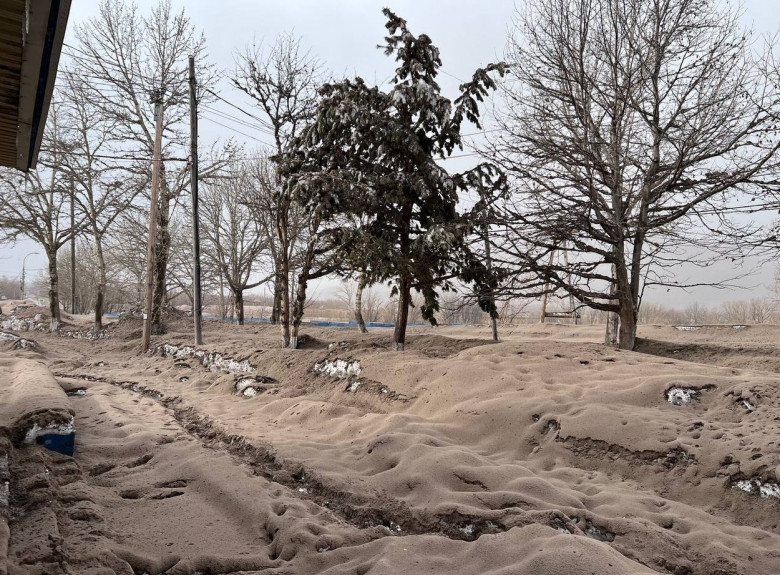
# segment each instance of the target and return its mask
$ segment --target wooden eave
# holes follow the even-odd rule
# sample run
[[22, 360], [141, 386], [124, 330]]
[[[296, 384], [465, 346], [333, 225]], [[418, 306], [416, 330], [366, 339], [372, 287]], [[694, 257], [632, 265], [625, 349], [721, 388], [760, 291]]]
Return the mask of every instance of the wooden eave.
[[52, 94], [70, 8], [71, 0], [0, 0], [0, 165], [16, 168], [25, 172], [35, 167]]

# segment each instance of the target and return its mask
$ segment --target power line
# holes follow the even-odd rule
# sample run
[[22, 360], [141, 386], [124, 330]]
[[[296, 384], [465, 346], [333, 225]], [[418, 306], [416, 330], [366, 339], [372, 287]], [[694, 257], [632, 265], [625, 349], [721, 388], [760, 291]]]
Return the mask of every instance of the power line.
[[459, 135], [462, 137], [471, 137], [473, 136], [502, 131], [506, 131], [505, 130], [504, 128], [495, 128], [493, 129], [483, 130], [475, 132], [463, 134]]
[[208, 121], [239, 134], [256, 141], [260, 143], [270, 147], [274, 147], [273, 144], [270, 144], [256, 137], [236, 129], [232, 127], [222, 123], [208, 116], [204, 115], [203, 114], [202, 118]]
[[[89, 154], [85, 152], [81, 152], [66, 150], [59, 150], [55, 151], [50, 149], [43, 148], [40, 150], [51, 154], [64, 155], [69, 155], [83, 157], [88, 157], [104, 159], [119, 160], [128, 160], [149, 162], [154, 161], [149, 157], [142, 157], [127, 155], [122, 156], [116, 155], [94, 154]], [[161, 161], [188, 162], [189, 160], [185, 158], [178, 158], [172, 157], [170, 158], [161, 158]]]
[[254, 115], [235, 104], [224, 98], [209, 88], [205, 88], [205, 91], [211, 94], [218, 99], [260, 123], [262, 125], [269, 129], [273, 130], [273, 126], [265, 120], [262, 119]]
[[452, 78], [462, 83], [465, 83], [465, 81], [450, 73], [443, 70], [439, 70], [439, 72]]
[[228, 114], [217, 109], [205, 105], [202, 109], [206, 111], [216, 115], [222, 118], [232, 121], [240, 125], [256, 130], [265, 134], [273, 136], [273, 132], [267, 129], [258, 126], [240, 119], [235, 116]]

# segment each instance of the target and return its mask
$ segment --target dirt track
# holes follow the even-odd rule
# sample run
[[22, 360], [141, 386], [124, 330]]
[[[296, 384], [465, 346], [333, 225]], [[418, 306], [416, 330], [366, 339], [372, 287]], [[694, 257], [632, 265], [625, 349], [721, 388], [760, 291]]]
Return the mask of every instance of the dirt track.
[[[586, 573], [771, 574], [780, 562], [780, 497], [760, 497], [757, 487], [776, 485], [780, 471], [780, 378], [766, 368], [760, 353], [739, 357], [734, 346], [770, 349], [780, 329], [755, 327], [738, 334], [679, 333], [669, 328], [645, 328], [643, 345], [658, 356], [608, 350], [599, 345], [600, 327], [527, 326], [505, 334], [505, 342], [493, 346], [480, 328], [417, 329], [404, 355], [389, 351], [389, 333], [378, 330], [365, 338], [346, 330], [311, 328], [301, 351], [279, 350], [274, 327], [206, 325], [208, 360], [234, 372], [211, 371], [186, 349], [190, 325], [177, 319], [155, 343], [173, 346], [146, 356], [137, 355], [136, 325], [122, 324], [96, 343], [35, 333], [38, 348], [4, 352], [42, 358], [65, 389], [84, 388], [86, 393], [69, 398], [76, 415], [77, 442], [74, 460], [30, 447], [13, 451], [10, 572], [220, 573], [258, 571], [273, 573]], [[337, 360], [361, 363], [359, 376], [317, 375], [313, 366]], [[689, 363], [666, 350], [683, 349], [693, 355], [698, 345], [727, 367]], [[696, 390], [692, 404], [672, 405], [664, 394], [675, 386]]]

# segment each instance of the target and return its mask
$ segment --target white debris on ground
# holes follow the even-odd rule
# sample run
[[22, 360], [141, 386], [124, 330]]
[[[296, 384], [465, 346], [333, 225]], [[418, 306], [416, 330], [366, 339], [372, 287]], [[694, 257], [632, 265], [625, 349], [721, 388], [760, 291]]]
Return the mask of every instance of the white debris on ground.
[[244, 392], [247, 388], [252, 387], [256, 383], [255, 379], [251, 378], [245, 378], [238, 380], [235, 384], [235, 388], [237, 392]]
[[18, 338], [13, 345], [14, 349], [33, 349], [37, 347], [35, 343], [31, 340], [23, 338]]
[[345, 360], [338, 359], [334, 360], [325, 360], [314, 365], [314, 372], [322, 375], [344, 379], [350, 377], [358, 377], [362, 370], [361, 365], [359, 360], [349, 362]]
[[757, 493], [763, 498], [767, 498], [772, 497], [780, 499], [780, 485], [772, 482], [763, 482], [760, 480], [755, 478], [750, 480], [740, 480], [733, 483], [731, 488], [740, 490], [749, 493]]
[[42, 314], [37, 314], [31, 318], [18, 318], [14, 316], [10, 316], [0, 322], [0, 328], [16, 331], [48, 331], [50, 326], [46, 323], [44, 323], [44, 318]]
[[666, 391], [667, 401], [674, 405], [686, 405], [691, 403], [699, 393], [699, 390], [691, 388], [673, 387]]
[[674, 326], [676, 330], [681, 331], [694, 331], [702, 329], [702, 326]]
[[[31, 331], [46, 332], [50, 331], [50, 324], [45, 321], [45, 317], [41, 314], [37, 314], [31, 318], [18, 318], [14, 316], [10, 316], [4, 319], [0, 323], [1, 328], [21, 332], [27, 332]], [[96, 332], [91, 328], [85, 329], [77, 329], [61, 329], [56, 332], [61, 337], [66, 337], [76, 339], [85, 339], [91, 341], [108, 338], [108, 329], [104, 329]], [[19, 338], [13, 334], [5, 333], [0, 333], [0, 340], [15, 341], [8, 336]]]
[[34, 341], [24, 338], [12, 333], [6, 332], [0, 332], [0, 341], [13, 342], [12, 349], [33, 349], [37, 347], [36, 343]]
[[75, 432], [74, 424], [74, 419], [72, 416], [68, 423], [60, 424], [50, 424], [45, 427], [41, 427], [36, 423], [25, 433], [24, 444], [34, 444], [37, 438], [43, 435], [53, 434], [58, 435], [69, 435]]
[[264, 386], [276, 384], [273, 379], [261, 376], [257, 376], [253, 377], [245, 377], [240, 379], [235, 382], [234, 387], [237, 393], [245, 397], [250, 398], [255, 397], [268, 389]]
[[360, 382], [356, 379], [350, 383], [346, 390], [352, 393], [356, 392], [360, 384]]
[[609, 531], [600, 528], [595, 525], [589, 520], [587, 520], [583, 531], [586, 536], [593, 539], [604, 542], [612, 542], [615, 538], [615, 534]]
[[739, 399], [737, 403], [749, 411], [754, 411], [757, 407], [749, 401], [745, 399]]
[[90, 328], [91, 329], [83, 329], [59, 330], [57, 334], [61, 337], [66, 337], [74, 339], [84, 339], [89, 341], [93, 341], [108, 338], [109, 334], [107, 328], [97, 332]]
[[204, 367], [208, 367], [211, 371], [216, 372], [220, 371], [226, 373], [250, 373], [255, 370], [248, 361], [238, 361], [231, 358], [227, 358], [216, 352], [212, 352], [201, 350], [188, 346], [180, 347], [169, 344], [164, 344], [157, 347], [155, 351], [159, 350], [164, 357], [171, 357], [178, 359], [197, 358]]

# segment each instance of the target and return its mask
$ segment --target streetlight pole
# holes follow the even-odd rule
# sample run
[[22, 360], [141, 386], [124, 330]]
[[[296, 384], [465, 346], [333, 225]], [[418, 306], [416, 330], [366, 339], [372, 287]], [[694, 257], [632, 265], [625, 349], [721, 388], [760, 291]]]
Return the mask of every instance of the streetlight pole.
[[34, 255], [39, 255], [39, 252], [29, 252], [23, 259], [23, 265], [21, 277], [21, 285], [22, 299], [26, 299], [26, 288], [25, 284], [26, 274], [25, 272], [26, 260], [29, 256]]

